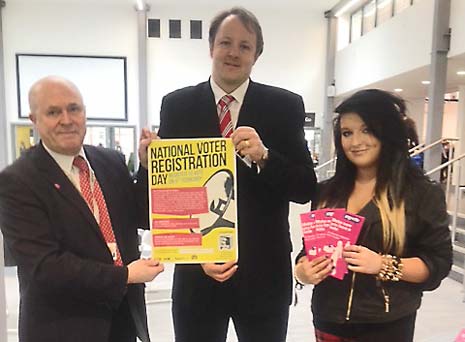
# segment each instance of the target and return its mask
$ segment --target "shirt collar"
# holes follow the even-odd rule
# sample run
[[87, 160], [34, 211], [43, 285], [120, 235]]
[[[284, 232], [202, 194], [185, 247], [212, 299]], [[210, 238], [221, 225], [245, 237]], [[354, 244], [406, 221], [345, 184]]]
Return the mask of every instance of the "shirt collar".
[[210, 85], [215, 98], [215, 103], [218, 104], [219, 100], [225, 95], [232, 95], [237, 102], [241, 105], [242, 105], [243, 101], [250, 82], [250, 79], [248, 78], [237, 88], [232, 92], [228, 94], [214, 81], [212, 77], [210, 77]]
[[[67, 174], [72, 172], [73, 163], [74, 159], [77, 156], [72, 156], [66, 155], [56, 152], [52, 150], [42, 141], [42, 143], [45, 149], [57, 163], [62, 170]], [[81, 149], [78, 154], [80, 156], [88, 163], [83, 147], [81, 147]]]

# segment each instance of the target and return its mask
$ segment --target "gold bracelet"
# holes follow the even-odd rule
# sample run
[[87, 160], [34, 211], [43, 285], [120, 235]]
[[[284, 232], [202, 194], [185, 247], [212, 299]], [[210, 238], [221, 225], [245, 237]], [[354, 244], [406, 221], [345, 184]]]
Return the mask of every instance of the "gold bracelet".
[[400, 258], [396, 256], [385, 254], [381, 255], [382, 259], [382, 263], [381, 268], [376, 278], [382, 281], [392, 281], [396, 282], [402, 279], [402, 275], [403, 265]]

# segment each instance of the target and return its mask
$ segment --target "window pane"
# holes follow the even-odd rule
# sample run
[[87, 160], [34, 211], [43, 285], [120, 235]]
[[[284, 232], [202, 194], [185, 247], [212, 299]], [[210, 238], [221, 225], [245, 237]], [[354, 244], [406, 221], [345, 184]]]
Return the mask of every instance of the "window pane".
[[363, 34], [365, 34], [370, 31], [375, 27], [375, 23], [376, 5], [376, 0], [372, 0], [368, 4], [364, 6], [363, 11]]
[[393, 3], [392, 0], [378, 0], [377, 17], [376, 25], [378, 26], [392, 17], [392, 7]]
[[169, 38], [181, 38], [181, 20], [169, 20]]
[[411, 0], [395, 0], [395, 14], [397, 14], [401, 12], [405, 9], [409, 7], [411, 4]]
[[351, 15], [351, 33], [350, 42], [352, 42], [358, 39], [361, 35], [362, 15], [362, 10], [359, 10]]
[[148, 37], [159, 38], [160, 38], [160, 19], [148, 19]]
[[190, 23], [191, 35], [191, 39], [202, 39], [202, 21], [200, 20], [191, 20]]
[[125, 159], [128, 168], [132, 175], [135, 171], [135, 164], [134, 166], [135, 158], [134, 150], [135, 144], [134, 136], [135, 132], [135, 128], [131, 127], [115, 127], [111, 130], [111, 134], [113, 134], [113, 138], [114, 146], [111, 147], [122, 153]]

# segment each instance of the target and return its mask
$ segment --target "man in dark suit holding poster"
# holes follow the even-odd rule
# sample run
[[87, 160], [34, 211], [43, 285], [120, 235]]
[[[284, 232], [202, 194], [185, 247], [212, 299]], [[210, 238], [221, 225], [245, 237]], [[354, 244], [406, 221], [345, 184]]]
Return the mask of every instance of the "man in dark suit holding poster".
[[[139, 259], [137, 227], [148, 227], [147, 170], [140, 167], [137, 184], [131, 179], [121, 154], [113, 150], [83, 145], [86, 128], [85, 108], [81, 94], [75, 85], [69, 81], [58, 77], [46, 77], [33, 84], [29, 94], [31, 112], [30, 117], [41, 138], [41, 142], [0, 173], [0, 228], [17, 264], [20, 289], [19, 342], [37, 341], [58, 342], [84, 341], [89, 342], [135, 342], [137, 335], [143, 342], [149, 342], [144, 296], [144, 282], [151, 281], [164, 269], [157, 261]], [[152, 138], [148, 131], [143, 131], [139, 146], [141, 163], [147, 165], [147, 147]]]
[[263, 39], [260, 25], [253, 14], [242, 8], [234, 8], [219, 14], [213, 19], [209, 33], [210, 53], [212, 60], [212, 74], [210, 80], [192, 87], [183, 88], [165, 96], [162, 103], [159, 136], [163, 138], [188, 138], [230, 136], [237, 151], [245, 159], [237, 164], [239, 261], [222, 264], [176, 265], [173, 288], [173, 313], [176, 341], [181, 342], [191, 341], [214, 342], [225, 341], [229, 319], [232, 318], [240, 341], [254, 342], [259, 341], [276, 342], [285, 340], [292, 289], [292, 277], [290, 257], [291, 247], [288, 219], [289, 201], [304, 203], [309, 201], [314, 191], [316, 181], [311, 157], [303, 133], [304, 107], [301, 97], [286, 90], [253, 82], [249, 77], [253, 66], [263, 50]]

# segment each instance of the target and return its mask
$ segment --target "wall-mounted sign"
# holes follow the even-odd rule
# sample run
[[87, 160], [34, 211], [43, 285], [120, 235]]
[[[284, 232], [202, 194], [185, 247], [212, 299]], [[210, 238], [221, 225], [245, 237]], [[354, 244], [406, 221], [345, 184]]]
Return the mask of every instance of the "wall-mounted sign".
[[305, 118], [304, 127], [315, 127], [315, 117], [316, 113], [314, 112], [306, 112], [305, 114]]

